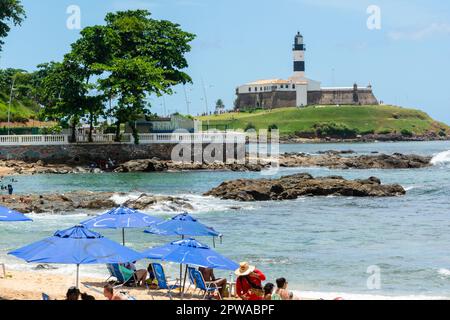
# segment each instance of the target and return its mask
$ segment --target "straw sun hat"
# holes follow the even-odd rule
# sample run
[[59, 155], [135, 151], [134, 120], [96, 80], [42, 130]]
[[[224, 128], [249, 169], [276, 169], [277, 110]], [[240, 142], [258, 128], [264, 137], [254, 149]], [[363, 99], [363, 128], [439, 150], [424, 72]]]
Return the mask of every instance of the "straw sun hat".
[[249, 263], [247, 262], [242, 262], [241, 261], [240, 266], [236, 271], [235, 269], [235, 274], [238, 276], [244, 276], [248, 275], [254, 271], [255, 270], [255, 266], [249, 265]]

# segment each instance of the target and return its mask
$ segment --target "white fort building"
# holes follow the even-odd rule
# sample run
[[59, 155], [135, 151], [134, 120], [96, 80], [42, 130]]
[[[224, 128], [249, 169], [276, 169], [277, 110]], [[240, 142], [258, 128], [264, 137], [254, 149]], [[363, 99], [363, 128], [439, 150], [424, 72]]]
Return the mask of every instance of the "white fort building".
[[269, 109], [273, 108], [314, 105], [339, 105], [343, 104], [358, 105], [368, 105], [379, 104], [372, 91], [372, 87], [358, 87], [356, 83], [352, 87], [324, 88], [321, 87], [321, 82], [309, 79], [305, 75], [305, 46], [302, 35], [298, 32], [295, 37], [293, 47], [293, 75], [286, 80], [280, 79], [259, 80], [239, 86], [236, 90], [237, 97], [234, 109], [259, 108]]

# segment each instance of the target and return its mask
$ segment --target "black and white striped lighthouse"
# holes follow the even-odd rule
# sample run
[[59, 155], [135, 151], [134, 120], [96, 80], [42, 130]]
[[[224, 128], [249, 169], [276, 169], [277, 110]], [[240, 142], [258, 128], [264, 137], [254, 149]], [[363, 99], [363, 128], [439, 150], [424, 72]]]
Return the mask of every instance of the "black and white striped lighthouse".
[[294, 76], [292, 77], [299, 79], [303, 79], [305, 76], [305, 46], [303, 42], [303, 36], [298, 32], [295, 37], [293, 48], [293, 58]]

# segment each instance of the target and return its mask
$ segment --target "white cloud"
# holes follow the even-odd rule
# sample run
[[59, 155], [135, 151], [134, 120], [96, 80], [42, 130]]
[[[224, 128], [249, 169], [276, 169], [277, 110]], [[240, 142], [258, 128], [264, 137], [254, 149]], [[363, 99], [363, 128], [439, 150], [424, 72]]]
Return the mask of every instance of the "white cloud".
[[416, 30], [404, 31], [392, 31], [388, 33], [389, 38], [396, 41], [401, 40], [407, 40], [418, 41], [435, 36], [450, 36], [450, 24], [446, 23], [432, 23], [432, 24], [421, 29]]

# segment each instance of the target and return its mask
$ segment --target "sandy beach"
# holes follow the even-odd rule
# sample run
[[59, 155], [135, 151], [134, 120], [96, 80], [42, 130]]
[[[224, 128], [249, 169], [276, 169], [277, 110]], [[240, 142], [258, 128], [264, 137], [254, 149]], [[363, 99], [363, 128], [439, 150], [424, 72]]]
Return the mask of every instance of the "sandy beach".
[[[42, 300], [42, 293], [49, 295], [51, 300], [64, 300], [67, 289], [74, 285], [75, 278], [72, 275], [68, 276], [54, 273], [50, 270], [22, 271], [15, 271], [6, 269], [6, 277], [2, 278], [3, 274], [0, 275], [0, 300]], [[116, 289], [139, 300], [170, 300], [166, 290], [151, 290], [152, 295], [150, 295], [148, 290], [143, 288], [125, 287], [121, 287]], [[80, 291], [94, 296], [96, 300], [106, 300], [104, 296], [100, 293], [103, 289], [105, 283], [105, 279], [85, 277], [80, 277]], [[197, 300], [202, 298], [198, 295], [185, 294], [184, 300]], [[173, 294], [174, 301], [180, 299], [180, 295], [176, 290]], [[94, 289], [87, 288], [82, 284], [86, 284]]]

